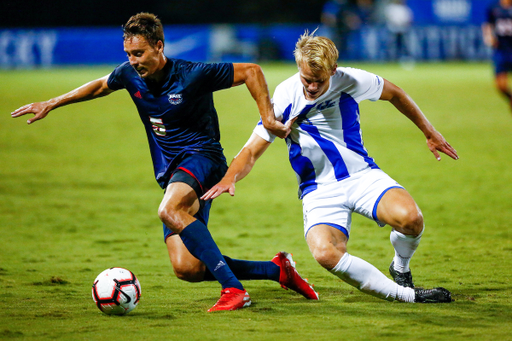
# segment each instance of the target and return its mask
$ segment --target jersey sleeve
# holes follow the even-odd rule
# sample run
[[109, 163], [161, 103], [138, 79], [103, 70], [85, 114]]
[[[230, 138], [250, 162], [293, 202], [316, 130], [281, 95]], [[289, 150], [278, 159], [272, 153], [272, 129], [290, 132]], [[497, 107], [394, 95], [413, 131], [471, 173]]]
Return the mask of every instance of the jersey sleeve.
[[123, 77], [123, 74], [126, 67], [126, 63], [123, 63], [115, 68], [113, 72], [110, 75], [107, 81], [107, 84], [110, 90], [119, 90], [125, 88], [124, 82], [122, 81]]
[[354, 83], [357, 88], [355, 96], [357, 97], [357, 103], [367, 99], [371, 101], [377, 101], [381, 96], [383, 90], [384, 84], [384, 79], [381, 77], [372, 73], [362, 70], [354, 69], [352, 74], [354, 81]]
[[275, 140], [276, 136], [267, 131], [264, 127], [261, 121], [262, 120], [260, 120], [252, 132], [256, 134], [266, 141], [271, 143]]
[[234, 68], [232, 63], [205, 63], [200, 62], [192, 64], [190, 71], [190, 76], [200, 84], [204, 92], [213, 92], [224, 89], [229, 88], [233, 85], [234, 77]]
[[274, 112], [276, 119], [284, 123], [289, 119], [289, 108], [292, 102], [289, 99], [288, 90], [284, 82], [276, 86], [272, 100]]

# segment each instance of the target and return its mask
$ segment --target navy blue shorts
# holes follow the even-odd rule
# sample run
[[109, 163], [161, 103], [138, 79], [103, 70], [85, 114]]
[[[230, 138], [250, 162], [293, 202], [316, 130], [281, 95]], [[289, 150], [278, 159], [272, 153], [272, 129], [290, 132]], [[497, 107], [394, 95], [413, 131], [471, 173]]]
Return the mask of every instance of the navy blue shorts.
[[493, 61], [495, 74], [505, 73], [512, 72], [512, 53], [501, 51], [499, 50], [495, 50], [493, 54]]
[[[177, 166], [169, 181], [169, 184], [175, 182], [182, 182], [191, 186], [194, 190], [199, 198], [222, 179], [227, 170], [227, 165], [225, 161], [215, 161], [209, 158], [199, 154], [193, 154], [184, 158]], [[200, 200], [200, 210], [193, 216], [207, 226], [209, 217], [209, 213], [211, 206], [211, 200], [206, 201]], [[173, 233], [164, 223], [163, 227], [164, 241]]]

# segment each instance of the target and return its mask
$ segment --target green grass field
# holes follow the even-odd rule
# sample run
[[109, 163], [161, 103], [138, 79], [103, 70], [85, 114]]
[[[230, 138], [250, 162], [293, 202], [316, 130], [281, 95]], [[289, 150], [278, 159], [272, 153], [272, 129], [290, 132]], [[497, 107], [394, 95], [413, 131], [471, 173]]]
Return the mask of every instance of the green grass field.
[[[296, 198], [296, 179], [288, 163], [284, 141], [275, 141], [247, 178], [238, 184], [236, 197], [223, 196], [215, 200], [209, 227], [223, 253], [232, 257], [255, 260], [270, 260], [278, 250], [293, 252], [299, 271], [315, 285], [321, 300], [313, 303], [271, 281], [244, 282], [254, 305], [240, 311], [210, 314], [205, 312], [219, 298], [220, 286], [216, 283], [185, 283], [173, 276], [156, 211], [163, 194], [154, 179], [145, 135], [134, 106], [126, 92], [117, 92], [105, 98], [60, 108], [44, 120], [27, 127], [25, 118], [11, 119], [10, 112], [26, 103], [48, 99], [110, 72], [112, 68], [90, 68], [20, 71], [0, 71], [2, 94], [0, 107], [0, 339], [131, 340], [512, 340], [512, 286], [510, 280], [512, 249], [512, 116], [506, 102], [494, 91], [490, 66], [486, 64], [419, 64], [411, 72], [396, 65], [355, 64], [380, 75], [404, 88], [417, 102], [434, 125], [457, 150], [461, 158], [456, 162], [445, 156], [438, 163], [429, 151], [421, 132], [387, 102], [361, 103], [362, 121], [366, 146], [381, 168], [407, 188], [424, 212], [427, 229], [411, 265], [416, 285], [426, 287], [443, 286], [453, 291], [453, 304], [433, 305], [390, 303], [360, 293], [321, 268], [311, 256], [303, 237], [301, 202]], [[91, 299], [91, 284], [99, 272], [115, 265], [133, 270], [141, 282], [143, 297], [138, 307], [125, 317], [103, 315]], [[257, 108], [244, 86], [215, 93], [222, 131], [222, 142], [229, 161], [244, 144], [258, 118]], [[348, 252], [372, 263], [386, 274], [394, 251], [389, 241], [389, 228], [379, 228], [375, 223], [355, 215]], [[263, 64], [271, 92], [279, 82], [296, 72], [293, 64]]]

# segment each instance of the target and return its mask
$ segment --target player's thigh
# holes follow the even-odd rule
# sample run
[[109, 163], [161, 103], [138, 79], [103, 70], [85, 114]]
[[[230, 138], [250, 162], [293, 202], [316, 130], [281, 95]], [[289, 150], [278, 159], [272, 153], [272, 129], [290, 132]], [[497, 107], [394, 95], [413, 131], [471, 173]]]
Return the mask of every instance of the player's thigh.
[[200, 206], [199, 199], [195, 191], [189, 184], [182, 182], [172, 182], [167, 186], [166, 191], [162, 200], [162, 205], [170, 207], [175, 210], [181, 210], [185, 211], [193, 216], [198, 211]]
[[337, 227], [343, 231], [348, 237], [350, 233], [352, 209], [347, 206], [346, 188], [341, 183], [336, 183], [320, 187], [312, 192], [303, 197], [303, 202], [304, 234], [306, 238], [310, 230], [315, 226], [323, 224]]
[[317, 262], [325, 268], [328, 269], [332, 269], [339, 261], [346, 251], [348, 239], [344, 232], [334, 226], [323, 224], [319, 224], [312, 227], [308, 232], [306, 239], [307, 243], [312, 254]]
[[191, 186], [183, 182], [174, 182], [169, 184], [167, 188], [159, 208], [159, 216], [164, 223], [174, 232], [179, 233], [185, 227], [192, 223], [195, 219], [193, 216], [200, 210], [200, 203], [196, 193]]
[[166, 240], [166, 244], [170, 260], [174, 271], [178, 278], [193, 282], [202, 280], [204, 275], [205, 265], [191, 254], [183, 243], [178, 234], [172, 234]]
[[383, 196], [377, 206], [377, 219], [381, 222], [390, 225], [402, 233], [410, 235], [415, 235], [421, 233], [423, 226], [423, 219], [421, 211], [412, 197], [404, 188], [390, 188]]
[[512, 70], [512, 56], [508, 53], [501, 51], [496, 51], [493, 55], [493, 59], [495, 76], [495, 83], [498, 88], [502, 91], [507, 91], [508, 81], [508, 75]]

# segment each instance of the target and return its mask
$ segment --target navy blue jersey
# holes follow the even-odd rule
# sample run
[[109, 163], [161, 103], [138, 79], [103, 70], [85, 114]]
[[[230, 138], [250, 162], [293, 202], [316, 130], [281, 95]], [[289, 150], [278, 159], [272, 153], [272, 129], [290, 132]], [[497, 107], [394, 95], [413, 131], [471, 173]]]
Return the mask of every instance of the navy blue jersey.
[[493, 26], [493, 30], [498, 42], [497, 50], [505, 52], [512, 53], [512, 7], [504, 8], [501, 5], [497, 4], [488, 8], [487, 17], [487, 22]]
[[226, 162], [221, 145], [218, 118], [213, 101], [213, 92], [219, 90], [231, 87], [234, 79], [233, 65], [229, 63], [215, 63], [209, 64], [192, 62], [176, 59], [168, 59], [164, 68], [165, 78], [158, 84], [149, 80], [142, 79], [128, 62], [121, 64], [113, 71], [108, 80], [108, 87], [113, 90], [125, 88], [133, 99], [145, 128], [147, 135], [154, 167], [155, 176], [162, 189], [166, 186], [176, 164], [187, 155], [197, 153], [204, 155], [216, 161]]

